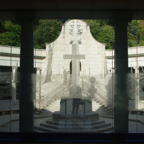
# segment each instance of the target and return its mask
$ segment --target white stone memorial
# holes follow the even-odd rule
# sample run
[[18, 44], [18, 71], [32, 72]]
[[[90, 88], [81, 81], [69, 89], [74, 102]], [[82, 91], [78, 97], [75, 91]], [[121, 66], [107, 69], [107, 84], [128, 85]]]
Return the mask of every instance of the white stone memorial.
[[70, 33], [71, 37], [72, 37], [70, 42], [72, 46], [72, 55], [64, 55], [63, 58], [66, 59], [71, 59], [72, 63], [72, 76], [71, 78], [72, 84], [69, 90], [69, 94], [67, 98], [63, 98], [62, 96], [61, 104], [61, 108], [60, 112], [62, 113], [69, 114], [67, 113], [77, 114], [79, 113], [84, 114], [88, 112], [92, 112], [92, 106], [91, 100], [85, 100], [83, 96], [82, 95], [82, 91], [79, 82], [80, 69], [79, 60], [81, 59], [85, 59], [85, 55], [80, 55], [79, 52], [79, 45], [81, 42], [82, 41], [78, 39], [80, 38], [82, 34], [82, 30], [80, 29], [80, 25], [78, 20], [74, 20], [71, 22], [71, 26]]

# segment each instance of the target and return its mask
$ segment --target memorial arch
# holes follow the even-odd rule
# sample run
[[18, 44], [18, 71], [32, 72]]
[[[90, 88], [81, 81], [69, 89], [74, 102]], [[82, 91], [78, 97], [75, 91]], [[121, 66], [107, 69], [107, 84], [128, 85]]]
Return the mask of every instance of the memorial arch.
[[[72, 60], [70, 63], [70, 74], [72, 74]], [[81, 70], [81, 66], [82, 68], [81, 62], [79, 62], [80, 72]]]

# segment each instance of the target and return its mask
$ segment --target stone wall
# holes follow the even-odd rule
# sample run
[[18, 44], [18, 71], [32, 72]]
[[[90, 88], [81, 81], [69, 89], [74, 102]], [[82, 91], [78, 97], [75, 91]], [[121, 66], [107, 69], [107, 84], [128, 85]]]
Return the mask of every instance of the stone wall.
[[[74, 20], [77, 21], [80, 26], [80, 28], [82, 31], [81, 41], [82, 41], [80, 45], [79, 43], [79, 53], [85, 55], [85, 59], [80, 60], [82, 69], [81, 70], [81, 75], [86, 75], [88, 76], [90, 72], [90, 75], [96, 75], [101, 73], [103, 76], [105, 72], [104, 70], [105, 60], [105, 44], [100, 43], [94, 39], [92, 35], [91, 34], [89, 26], [87, 23], [81, 20]], [[53, 54], [52, 63], [52, 74], [63, 74], [64, 69], [67, 70], [69, 70], [71, 60], [63, 59], [63, 55], [68, 54], [72, 54], [72, 44], [70, 43], [71, 39], [69, 32], [70, 28], [71, 28], [70, 25], [71, 25], [73, 20], [69, 20], [71, 21], [67, 21], [62, 27], [62, 29], [60, 34], [58, 38], [53, 42], [49, 44], [46, 44], [46, 49], [47, 57], [46, 59], [48, 60], [48, 57], [50, 52], [54, 53]], [[47, 61], [47, 65], [46, 63], [47, 66], [49, 62]]]

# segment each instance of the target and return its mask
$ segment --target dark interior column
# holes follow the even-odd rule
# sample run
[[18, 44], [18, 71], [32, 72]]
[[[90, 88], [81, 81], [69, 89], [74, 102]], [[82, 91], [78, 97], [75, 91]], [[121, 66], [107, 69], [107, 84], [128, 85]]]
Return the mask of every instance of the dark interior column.
[[33, 59], [34, 55], [33, 51], [33, 30], [34, 14], [28, 13], [22, 13], [18, 15], [18, 20], [20, 20], [21, 24], [21, 41], [20, 60], [20, 97], [19, 106], [20, 106], [19, 110], [20, 114], [19, 119], [19, 128], [20, 132], [33, 132], [33, 94], [34, 96], [33, 87], [33, 76], [34, 70]]
[[127, 87], [128, 83], [127, 84], [128, 74], [128, 53], [127, 34], [127, 25], [130, 20], [131, 20], [132, 16], [131, 14], [121, 13], [116, 13], [118, 14], [113, 14], [113, 18], [115, 26], [115, 69], [114, 94], [114, 132], [117, 133], [128, 133], [128, 91]]

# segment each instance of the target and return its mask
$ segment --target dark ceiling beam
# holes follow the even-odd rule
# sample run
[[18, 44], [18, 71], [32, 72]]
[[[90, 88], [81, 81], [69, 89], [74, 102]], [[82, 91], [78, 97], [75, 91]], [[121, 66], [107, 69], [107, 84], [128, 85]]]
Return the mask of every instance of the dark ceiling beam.
[[144, 20], [144, 12], [140, 12], [126, 11], [35, 11], [31, 10], [33, 11], [11, 11], [13, 12], [0, 11], [0, 19], [6, 20], [10, 19], [8, 20], [15, 20], [16, 18], [16, 13], [26, 12], [27, 13], [33, 12], [36, 13], [36, 17], [39, 19], [110, 19], [112, 17], [112, 13], [114, 12], [118, 12], [133, 13], [133, 19], [137, 20], [141, 19], [139, 20]]
[[144, 1], [142, 0], [1, 0], [0, 3], [0, 10], [20, 10], [18, 9], [25, 10], [30, 10], [28, 9], [35, 10], [58, 10], [56, 9], [63, 10], [71, 10], [69, 11], [76, 10], [97, 10], [101, 11], [106, 10], [121, 10], [125, 9], [130, 10], [144, 10]]
[[40, 20], [41, 18], [44, 19], [48, 19], [46, 18], [50, 19], [48, 18], [53, 19], [109, 19], [111, 16], [111, 12], [97, 11], [49, 11], [47, 12], [37, 12], [37, 16]]

